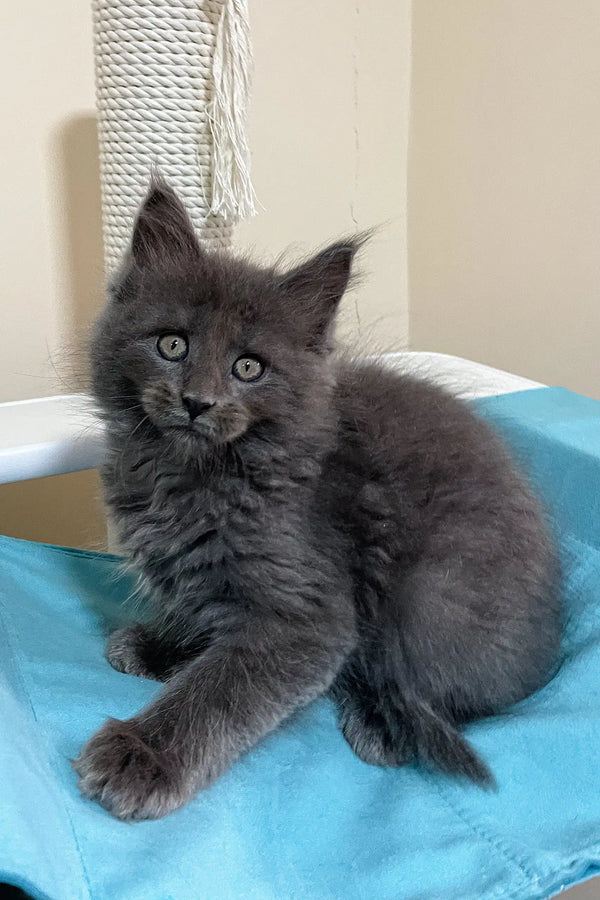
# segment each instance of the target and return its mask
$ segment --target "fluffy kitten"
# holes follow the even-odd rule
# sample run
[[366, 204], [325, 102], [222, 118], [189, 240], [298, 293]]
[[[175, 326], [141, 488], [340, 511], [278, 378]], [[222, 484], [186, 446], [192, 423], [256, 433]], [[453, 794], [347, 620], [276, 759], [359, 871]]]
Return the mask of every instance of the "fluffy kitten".
[[158, 818], [183, 804], [296, 709], [328, 691], [338, 707], [340, 727], [353, 750], [366, 763], [396, 767], [412, 761], [487, 783], [492, 775], [456, 729], [461, 724], [506, 708], [545, 683], [555, 662], [561, 631], [555, 554], [536, 502], [497, 438], [465, 405], [429, 384], [367, 364], [345, 364], [332, 357], [332, 322], [349, 277], [358, 241], [341, 241], [288, 272], [201, 250], [183, 206], [165, 183], [154, 183], [138, 215], [129, 254], [95, 330], [92, 349], [93, 390], [106, 420], [109, 452], [103, 475], [107, 499], [126, 555], [142, 577], [152, 601], [151, 624], [136, 624], [112, 634], [106, 651], [109, 662], [120, 671], [168, 682], [152, 704], [127, 721], [109, 720], [89, 741], [75, 762], [82, 791], [122, 819]]

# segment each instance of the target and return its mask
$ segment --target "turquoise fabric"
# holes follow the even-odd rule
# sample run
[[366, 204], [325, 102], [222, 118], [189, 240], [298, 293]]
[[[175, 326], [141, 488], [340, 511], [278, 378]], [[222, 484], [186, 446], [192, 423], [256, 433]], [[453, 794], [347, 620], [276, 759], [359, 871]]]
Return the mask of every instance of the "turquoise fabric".
[[103, 659], [104, 632], [122, 618], [130, 584], [118, 574], [118, 561], [112, 557], [1, 538], [0, 550], [0, 879], [24, 887], [33, 897], [54, 900], [330, 900], [502, 900], [546, 897], [600, 870], [600, 404], [555, 388], [488, 399], [477, 406], [506, 432], [546, 496], [559, 524], [566, 569], [566, 593], [569, 616], [561, 669], [551, 684], [504, 716], [469, 726], [468, 736], [493, 769], [500, 789], [491, 793], [410, 767], [400, 770], [378, 770], [356, 759], [338, 732], [331, 704], [323, 699], [295, 717], [238, 762], [221, 781], [182, 810], [161, 821], [129, 825], [114, 820], [98, 806], [79, 797], [69, 760], [107, 716], [128, 717], [160, 690], [156, 684], [114, 672]]

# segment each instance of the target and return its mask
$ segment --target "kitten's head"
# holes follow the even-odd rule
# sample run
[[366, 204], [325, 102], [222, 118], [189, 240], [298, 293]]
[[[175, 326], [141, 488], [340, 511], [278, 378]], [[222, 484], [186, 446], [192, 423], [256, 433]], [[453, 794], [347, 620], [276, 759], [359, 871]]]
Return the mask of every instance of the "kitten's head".
[[94, 392], [106, 417], [126, 432], [138, 427], [152, 425], [154, 433], [191, 449], [231, 443], [264, 424], [300, 429], [320, 414], [328, 394], [331, 343], [335, 312], [349, 281], [352, 261], [361, 239], [338, 242], [290, 271], [262, 268], [224, 254], [201, 249], [189, 218], [176, 194], [162, 182], [154, 182], [139, 212], [128, 257], [110, 292], [108, 304], [96, 325], [91, 351]]

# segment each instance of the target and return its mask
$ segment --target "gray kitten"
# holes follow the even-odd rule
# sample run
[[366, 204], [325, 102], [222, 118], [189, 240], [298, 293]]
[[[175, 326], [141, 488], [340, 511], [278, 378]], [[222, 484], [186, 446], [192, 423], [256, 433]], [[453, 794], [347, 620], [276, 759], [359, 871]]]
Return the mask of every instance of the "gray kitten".
[[111, 635], [106, 657], [120, 671], [167, 682], [160, 696], [129, 721], [109, 720], [89, 741], [74, 764], [82, 792], [124, 820], [160, 817], [185, 803], [291, 713], [327, 691], [337, 705], [341, 730], [357, 756], [371, 765], [398, 766], [413, 761], [486, 784], [493, 777], [459, 732], [461, 724], [503, 710], [544, 684], [556, 663], [561, 627], [556, 554], [536, 502], [496, 436], [460, 402], [427, 383], [388, 372], [377, 365], [339, 363], [332, 354], [333, 319], [349, 278], [359, 240], [339, 242], [288, 272], [201, 250], [183, 206], [166, 184], [155, 182], [139, 213], [128, 257], [95, 330], [91, 352], [94, 392], [107, 424], [109, 451], [102, 478], [124, 550], [152, 599], [151, 624], [133, 624]]

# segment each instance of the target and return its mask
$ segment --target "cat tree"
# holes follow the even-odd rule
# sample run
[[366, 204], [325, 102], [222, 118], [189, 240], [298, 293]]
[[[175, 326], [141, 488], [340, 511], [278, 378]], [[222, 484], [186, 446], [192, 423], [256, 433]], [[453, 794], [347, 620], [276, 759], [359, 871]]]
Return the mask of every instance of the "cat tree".
[[251, 51], [249, 35], [247, 0], [93, 0], [96, 80], [105, 257], [107, 272], [115, 268], [130, 237], [133, 215], [148, 185], [151, 171], [157, 168], [185, 201], [201, 239], [212, 247], [228, 246], [236, 220], [255, 213], [245, 121], [250, 83]]

